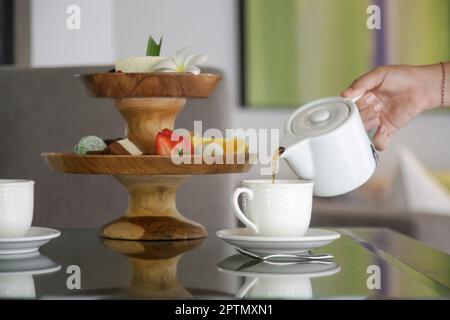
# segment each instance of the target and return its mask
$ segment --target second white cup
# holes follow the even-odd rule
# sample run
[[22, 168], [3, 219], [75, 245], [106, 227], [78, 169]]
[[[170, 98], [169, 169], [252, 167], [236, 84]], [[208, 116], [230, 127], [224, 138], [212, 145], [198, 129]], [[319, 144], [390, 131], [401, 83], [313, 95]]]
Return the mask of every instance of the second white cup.
[[12, 180], [0, 179], [0, 238], [14, 238], [24, 236], [29, 230], [31, 226], [33, 216], [34, 204], [34, 181], [28, 180]]
[[[238, 219], [254, 234], [259, 236], [280, 237], [300, 237], [304, 235], [308, 229], [310, 224], [312, 205], [313, 183], [309, 181], [297, 180], [277, 180], [273, 184], [271, 180], [246, 180], [242, 182], [242, 187], [236, 189], [233, 194], [232, 201], [234, 212]], [[243, 193], [243, 211], [239, 206], [238, 198]]]

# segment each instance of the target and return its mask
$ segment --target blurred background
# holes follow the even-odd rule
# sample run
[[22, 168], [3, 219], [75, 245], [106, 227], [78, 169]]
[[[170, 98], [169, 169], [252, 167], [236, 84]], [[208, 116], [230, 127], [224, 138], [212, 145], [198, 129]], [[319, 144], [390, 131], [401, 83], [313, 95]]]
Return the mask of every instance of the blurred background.
[[[340, 1], [328, 0], [313, 1], [303, 0], [286, 0], [281, 7], [279, 2], [272, 0], [248, 0], [240, 2], [242, 15], [241, 30], [244, 39], [242, 43], [244, 80], [244, 102], [248, 105], [273, 107], [296, 106], [320, 97], [336, 95], [357, 77], [377, 65], [394, 64], [425, 64], [448, 59], [450, 51], [450, 23], [449, 19], [450, 3], [444, 0], [418, 1], [397, 0], [391, 1], [349, 0]], [[380, 29], [369, 29], [366, 22], [373, 12], [370, 5], [376, 5], [380, 11]]]
[[[5, 66], [0, 68], [0, 176], [6, 178], [31, 178], [37, 181], [35, 223], [59, 226], [98, 226], [120, 215], [126, 208], [126, 193], [109, 177], [57, 175], [48, 169], [39, 154], [46, 151], [70, 151], [82, 136], [93, 134], [108, 138], [123, 134], [123, 123], [108, 99], [90, 99], [72, 74], [109, 69], [119, 57], [145, 55], [147, 36], [164, 37], [161, 55], [170, 55], [182, 47], [192, 47], [194, 51], [208, 55], [207, 65], [225, 76], [213, 98], [203, 101], [190, 100], [176, 123], [178, 127], [193, 128], [193, 120], [203, 120], [203, 128], [281, 128], [293, 109], [312, 99], [339, 94], [352, 80], [376, 66], [386, 64], [426, 64], [450, 60], [450, 2], [446, 0], [182, 0], [0, 0], [0, 63]], [[314, 200], [313, 225], [352, 226], [384, 226], [403, 232], [450, 253], [450, 147], [450, 112], [437, 110], [421, 115], [396, 135], [388, 150], [381, 153], [381, 162], [374, 177], [360, 189], [340, 197]], [[245, 174], [198, 177], [190, 179], [179, 193], [178, 205], [183, 214], [213, 229], [236, 225], [227, 198], [242, 179], [259, 176], [259, 166]], [[381, 29], [367, 29], [368, 7], [375, 4], [381, 9]], [[80, 10], [80, 28], [71, 29], [66, 25], [74, 6]], [[280, 178], [294, 177], [288, 167], [282, 163]]]

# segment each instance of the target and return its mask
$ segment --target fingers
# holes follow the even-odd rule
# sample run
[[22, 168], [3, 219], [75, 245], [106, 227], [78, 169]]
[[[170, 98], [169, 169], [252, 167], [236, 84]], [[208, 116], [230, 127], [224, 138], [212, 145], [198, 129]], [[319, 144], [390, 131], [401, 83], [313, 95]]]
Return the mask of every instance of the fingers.
[[378, 102], [379, 100], [374, 94], [369, 92], [370, 93], [366, 93], [364, 96], [357, 100], [356, 104], [357, 104], [359, 110], [362, 110], [368, 107], [374, 103], [374, 102]]
[[388, 129], [385, 125], [381, 125], [378, 129], [374, 137], [373, 142], [374, 145], [376, 149], [381, 151], [385, 149], [388, 145], [391, 139], [391, 136]]
[[[372, 99], [365, 100], [358, 105], [358, 109], [360, 110], [360, 114], [363, 121], [366, 121], [374, 117], [380, 116], [379, 115], [383, 108], [382, 102], [372, 95], [371, 97]], [[371, 102], [366, 102], [364, 101], [369, 101]]]
[[353, 98], [362, 95], [371, 90], [379, 86], [383, 81], [386, 76], [387, 72], [387, 67], [378, 67], [367, 73], [357, 79], [351, 84], [349, 88], [342, 92], [342, 96], [349, 98]]
[[379, 117], [374, 117], [365, 121], [364, 122], [364, 126], [366, 131], [369, 131], [379, 126], [380, 122], [380, 121]]
[[380, 122], [380, 113], [383, 108], [382, 102], [372, 93], [369, 92], [364, 96], [358, 100], [357, 105], [360, 112], [360, 115], [363, 122], [366, 130], [369, 131], [378, 126]]
[[342, 94], [343, 97], [352, 98], [363, 96], [357, 101], [357, 105], [366, 130], [369, 131], [377, 127], [378, 129], [373, 140], [374, 145], [377, 150], [384, 150], [390, 142], [392, 134], [394, 130], [390, 130], [386, 124], [386, 119], [381, 120], [382, 116], [383, 104], [376, 96], [373, 92], [369, 92], [378, 87], [382, 84], [388, 73], [388, 67], [378, 67], [356, 79]]

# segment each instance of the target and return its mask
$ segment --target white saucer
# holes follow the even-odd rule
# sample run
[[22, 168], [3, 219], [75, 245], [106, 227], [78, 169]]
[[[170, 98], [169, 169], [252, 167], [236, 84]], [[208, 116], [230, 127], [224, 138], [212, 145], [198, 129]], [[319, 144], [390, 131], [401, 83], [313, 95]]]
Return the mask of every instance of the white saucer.
[[340, 269], [339, 265], [334, 262], [327, 264], [297, 263], [287, 264], [272, 264], [263, 262], [255, 263], [255, 260], [247, 257], [240, 254], [236, 254], [227, 258], [219, 263], [217, 266], [218, 270], [222, 272], [238, 276], [253, 277], [268, 277], [272, 278], [299, 277], [306, 277], [311, 278], [318, 277], [322, 277], [338, 273]]
[[33, 275], [49, 273], [57, 271], [61, 269], [61, 265], [56, 263], [50, 259], [46, 256], [41, 254], [37, 251], [36, 252], [28, 253], [24, 254], [0, 255], [0, 276], [9, 275], [22, 275], [29, 274]]
[[39, 250], [39, 248], [47, 243], [52, 239], [60, 236], [61, 232], [55, 229], [42, 227], [31, 227], [27, 234], [25, 236], [18, 238], [0, 238], [0, 255], [22, 254], [27, 253], [35, 252]]
[[234, 229], [229, 229], [221, 230], [216, 233], [218, 237], [231, 245], [256, 254], [297, 254], [316, 248], [324, 246], [341, 237], [340, 234], [335, 231], [322, 229], [310, 228], [303, 237], [264, 237], [250, 234], [247, 228], [236, 228]]

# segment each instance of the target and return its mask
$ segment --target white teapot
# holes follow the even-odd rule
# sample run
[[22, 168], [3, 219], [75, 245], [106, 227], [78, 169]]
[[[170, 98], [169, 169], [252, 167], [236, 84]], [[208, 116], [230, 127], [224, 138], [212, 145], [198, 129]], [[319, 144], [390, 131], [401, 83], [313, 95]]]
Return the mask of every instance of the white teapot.
[[378, 161], [378, 156], [365, 130], [356, 105], [356, 99], [351, 99], [340, 97], [330, 97], [308, 103], [298, 108], [290, 117], [285, 124], [285, 134], [280, 143], [282, 152], [280, 157], [285, 159], [294, 172], [302, 179], [314, 181], [314, 195], [326, 197], [340, 195], [352, 191], [366, 182], [373, 174]]

